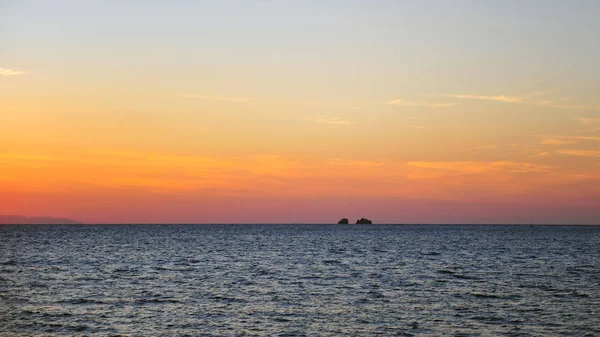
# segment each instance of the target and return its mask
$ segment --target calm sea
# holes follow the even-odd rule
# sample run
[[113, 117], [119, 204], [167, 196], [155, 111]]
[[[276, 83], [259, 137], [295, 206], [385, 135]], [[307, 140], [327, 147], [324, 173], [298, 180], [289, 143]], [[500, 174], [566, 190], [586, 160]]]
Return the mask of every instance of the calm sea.
[[538, 226], [360, 225], [93, 225], [53, 226], [0, 226], [0, 336], [62, 335], [211, 336], [368, 336], [376, 335], [427, 336], [452, 335], [499, 336], [600, 336], [600, 226]]

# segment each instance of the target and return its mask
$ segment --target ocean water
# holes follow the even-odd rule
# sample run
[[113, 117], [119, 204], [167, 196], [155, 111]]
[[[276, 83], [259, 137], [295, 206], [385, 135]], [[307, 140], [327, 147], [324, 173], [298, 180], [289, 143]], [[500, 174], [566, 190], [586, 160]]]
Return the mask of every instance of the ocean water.
[[85, 225], [0, 226], [0, 336], [60, 335], [207, 336], [530, 336], [600, 336], [600, 226], [533, 226], [345, 225]]

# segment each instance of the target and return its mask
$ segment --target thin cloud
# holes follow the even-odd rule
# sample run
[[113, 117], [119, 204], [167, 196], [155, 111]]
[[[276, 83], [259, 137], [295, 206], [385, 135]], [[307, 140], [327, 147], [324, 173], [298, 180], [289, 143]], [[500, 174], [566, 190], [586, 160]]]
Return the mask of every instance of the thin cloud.
[[580, 142], [578, 141], [600, 141], [600, 136], [555, 136], [555, 137], [543, 139], [539, 144], [548, 145], [560, 145], [575, 144]]
[[492, 162], [491, 165], [495, 167], [498, 167], [511, 172], [516, 173], [535, 173], [533, 172], [542, 173], [548, 173], [553, 171], [552, 167], [545, 165], [540, 165], [531, 163], [523, 162], [501, 161], [496, 162]]
[[401, 99], [397, 99], [386, 102], [386, 104], [402, 106], [406, 106], [423, 107], [435, 108], [448, 107], [458, 105], [455, 103], [435, 103], [421, 102], [417, 102], [409, 101]]
[[486, 150], [497, 149], [500, 147], [497, 145], [480, 145], [475, 147], [475, 150]]
[[600, 137], [596, 136], [574, 136], [570, 137], [561, 137], [563, 138], [579, 140], [597, 141], [600, 141]]
[[[574, 105], [556, 103], [550, 100], [547, 100], [543, 101], [535, 102], [536, 105], [546, 106], [549, 107], [562, 109], [573, 110], [587, 110], [600, 111], [600, 106], [580, 105], [572, 104]], [[592, 120], [594, 119], [589, 119]]]
[[496, 101], [511, 103], [520, 103], [524, 101], [525, 97], [517, 96], [493, 95], [483, 95], [461, 94], [447, 94], [442, 96], [447, 97], [459, 99], [481, 100]]
[[577, 117], [576, 120], [577, 120], [583, 124], [591, 124], [600, 123], [600, 118], [591, 118]]
[[576, 156], [595, 157], [600, 157], [600, 151], [590, 150], [560, 150], [559, 153], [566, 155]]
[[12, 76], [23, 75], [27, 73], [27, 72], [19, 70], [3, 68], [0, 68], [0, 76]]
[[333, 165], [341, 166], [360, 167], [366, 168], [379, 167], [385, 164], [384, 163], [380, 161], [358, 160], [352, 160], [334, 159], [330, 159], [326, 164]]
[[347, 125], [355, 123], [352, 121], [343, 119], [339, 117], [338, 117], [317, 116], [315, 118], [310, 120], [314, 123], [328, 124], [341, 125]]
[[0, 153], [0, 158], [8, 160], [22, 160], [43, 161], [57, 161], [61, 160], [60, 158], [56, 157], [49, 156], [31, 155], [24, 154], [6, 153]]
[[553, 138], [549, 138], [541, 141], [540, 144], [547, 145], [562, 145], [578, 143], [576, 141], [572, 140], [557, 139]]
[[195, 99], [208, 100], [226, 101], [233, 102], [249, 102], [253, 100], [254, 99], [246, 98], [235, 97], [221, 96], [208, 96], [192, 94], [178, 94], [178, 97]]
[[536, 154], [529, 157], [530, 158], [536, 158], [545, 157], [549, 155], [549, 152], [543, 152]]
[[408, 162], [408, 165], [428, 169], [448, 171], [464, 174], [481, 174], [486, 172], [501, 171], [516, 173], [545, 173], [552, 172], [552, 168], [549, 166], [523, 162], [501, 161], [489, 162], [455, 161], [457, 162]]
[[[531, 97], [544, 96], [549, 93], [541, 92], [535, 92], [525, 95], [518, 96], [496, 95], [461, 94], [451, 94], [441, 95], [444, 97], [459, 99], [495, 101], [509, 103], [534, 105], [561, 109], [574, 110], [587, 110], [600, 111], [600, 106], [570, 104], [558, 103], [552, 100], [532, 100]], [[584, 118], [579, 121], [586, 123], [596, 122], [598, 120], [593, 118], [586, 119]]]

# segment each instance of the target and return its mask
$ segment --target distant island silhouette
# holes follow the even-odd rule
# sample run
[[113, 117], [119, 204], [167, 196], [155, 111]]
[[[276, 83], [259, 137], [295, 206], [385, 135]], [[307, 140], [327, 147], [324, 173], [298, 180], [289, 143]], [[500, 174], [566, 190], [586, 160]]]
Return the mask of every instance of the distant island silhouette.
[[0, 215], [0, 224], [81, 224], [80, 222], [67, 218], [58, 218], [42, 216], [31, 217], [27, 217], [18, 215]]
[[[372, 224], [372, 221], [366, 218], [363, 218], [356, 220], [356, 224]], [[346, 218], [342, 218], [342, 219], [338, 221], [338, 224], [349, 224], [349, 220]]]

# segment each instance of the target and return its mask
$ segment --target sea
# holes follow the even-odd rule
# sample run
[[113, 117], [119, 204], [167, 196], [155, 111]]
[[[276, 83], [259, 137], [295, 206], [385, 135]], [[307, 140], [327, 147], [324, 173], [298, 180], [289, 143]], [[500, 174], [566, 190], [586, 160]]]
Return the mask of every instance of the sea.
[[600, 226], [414, 225], [269, 225], [0, 225], [0, 336], [514, 336], [600, 336]]

